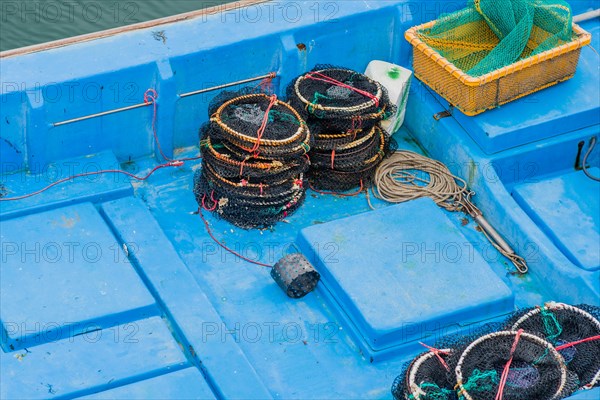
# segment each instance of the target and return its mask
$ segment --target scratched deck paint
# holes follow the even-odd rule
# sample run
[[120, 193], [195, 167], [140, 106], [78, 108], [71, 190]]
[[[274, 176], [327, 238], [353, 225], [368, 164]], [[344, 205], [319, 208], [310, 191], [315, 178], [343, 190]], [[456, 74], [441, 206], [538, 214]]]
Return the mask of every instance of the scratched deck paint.
[[[395, 206], [371, 199], [376, 210], [371, 212], [364, 195], [345, 198], [309, 192], [306, 203], [293, 215], [267, 231], [244, 231], [206, 213], [215, 236], [247, 257], [272, 265], [285, 254], [300, 249], [324, 276], [316, 290], [301, 300], [290, 300], [270, 277], [270, 271], [239, 260], [216, 245], [204, 229], [192, 191], [193, 175], [201, 167], [196, 160], [161, 169], [140, 183], [119, 175], [88, 176], [18, 202], [0, 202], [1, 304], [0, 398], [5, 399], [40, 398], [162, 398], [389, 399], [391, 385], [404, 363], [423, 350], [418, 341], [430, 344], [439, 336], [500, 319], [509, 311], [550, 301], [598, 304], [600, 276], [598, 254], [598, 184], [586, 180], [577, 162], [580, 143], [599, 135], [598, 55], [584, 47], [576, 76], [571, 80], [471, 119], [458, 113], [436, 122], [432, 116], [448, 108], [444, 101], [413, 79], [405, 124], [395, 136], [400, 148], [421, 152], [444, 162], [476, 191], [475, 202], [528, 261], [531, 273], [522, 277], [511, 274], [513, 268], [461, 214], [440, 210], [426, 200]], [[214, 15], [162, 26], [165, 42], [151, 29], [1, 60], [0, 155], [2, 193], [7, 197], [27, 194], [68, 175], [117, 167], [142, 176], [164, 162], [153, 140], [151, 105], [57, 127], [54, 123], [143, 102], [143, 93], [150, 88], [157, 90], [157, 133], [166, 156], [177, 159], [198, 155], [197, 130], [207, 118], [207, 105], [216, 92], [180, 98], [179, 94], [275, 72], [274, 91], [283, 96], [287, 82], [321, 62], [362, 70], [375, 58], [410, 68], [411, 52], [403, 31], [454, 9], [442, 2], [393, 0], [389, 1], [279, 2], [271, 20], [268, 5], [256, 5], [245, 14]], [[598, 19], [581, 24], [593, 35], [593, 48], [600, 49]], [[594, 1], [573, 1], [574, 14], [595, 7]], [[598, 173], [600, 154], [598, 147], [589, 157], [590, 171]], [[578, 400], [599, 398], [599, 389], [574, 396]], [[552, 199], [544, 193], [560, 188], [560, 198]], [[284, 19], [277, 10], [288, 9]]]

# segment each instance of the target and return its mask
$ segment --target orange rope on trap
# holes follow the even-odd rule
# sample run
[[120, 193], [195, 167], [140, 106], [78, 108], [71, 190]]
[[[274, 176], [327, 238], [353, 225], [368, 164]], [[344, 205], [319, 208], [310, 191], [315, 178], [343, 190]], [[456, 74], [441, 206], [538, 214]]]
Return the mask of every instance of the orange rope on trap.
[[364, 186], [362, 178], [360, 181], [360, 187], [356, 192], [350, 193], [349, 193], [327, 192], [318, 190], [313, 187], [309, 182], [309, 185], [310, 189], [317, 193], [324, 195], [333, 195], [343, 197], [354, 197], [359, 195], [364, 189]]

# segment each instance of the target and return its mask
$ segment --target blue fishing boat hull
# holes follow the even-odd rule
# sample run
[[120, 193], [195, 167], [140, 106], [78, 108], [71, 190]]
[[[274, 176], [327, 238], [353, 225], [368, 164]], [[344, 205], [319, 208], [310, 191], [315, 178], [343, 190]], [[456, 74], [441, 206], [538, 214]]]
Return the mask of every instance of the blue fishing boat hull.
[[[600, 75], [597, 52], [586, 46], [573, 79], [472, 118], [457, 112], [438, 121], [432, 116], [450, 108], [447, 103], [419, 81], [413, 81], [404, 125], [394, 136], [400, 148], [420, 152], [444, 162], [476, 192], [474, 199], [488, 219], [529, 263], [529, 274], [520, 276], [463, 214], [445, 212], [428, 199], [393, 206], [373, 198], [373, 212], [364, 196], [336, 197], [309, 191], [305, 204], [293, 215], [266, 231], [245, 231], [205, 213], [217, 238], [250, 259], [272, 265], [288, 253], [301, 251], [323, 276], [315, 292], [299, 300], [290, 300], [270, 277], [269, 270], [240, 260], [219, 247], [204, 229], [193, 193], [193, 175], [201, 168], [198, 160], [160, 169], [144, 182], [118, 174], [88, 175], [23, 200], [1, 202], [0, 357], [0, 398], [203, 398], [366, 399], [391, 398], [390, 387], [406, 362], [445, 334], [470, 331], [484, 323], [498, 321], [515, 310], [551, 301], [600, 305], [600, 185], [585, 176], [580, 164], [591, 139], [600, 135]], [[208, 104], [216, 92], [185, 96], [192, 92], [275, 72], [272, 89], [282, 97], [291, 79], [319, 64], [341, 65], [363, 72], [372, 59], [384, 60], [410, 68], [412, 49], [403, 37], [405, 29], [464, 7], [465, 2], [371, 0], [335, 2], [270, 2], [213, 10], [195, 18], [42, 51], [1, 58], [0, 127], [1, 186], [7, 198], [34, 192], [61, 178], [117, 168], [143, 176], [167, 158], [192, 158], [198, 155], [198, 127], [208, 119]], [[600, 49], [599, 18], [580, 23], [593, 37], [592, 47]], [[153, 134], [153, 104], [143, 104], [147, 88], [157, 92], [155, 125], [160, 151]], [[589, 172], [600, 176], [599, 145], [588, 157]], [[571, 1], [574, 15], [595, 8], [597, 1]], [[127, 111], [71, 122], [80, 117], [135, 105]], [[573, 399], [598, 399], [600, 389], [577, 393]]]

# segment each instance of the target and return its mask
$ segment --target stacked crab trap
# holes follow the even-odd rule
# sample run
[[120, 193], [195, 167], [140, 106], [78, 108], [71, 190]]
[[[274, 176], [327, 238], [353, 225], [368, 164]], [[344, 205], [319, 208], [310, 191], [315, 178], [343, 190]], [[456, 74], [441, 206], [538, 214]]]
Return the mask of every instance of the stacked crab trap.
[[415, 76], [425, 83], [446, 100], [467, 115], [472, 116], [571, 78], [575, 73], [582, 47], [591, 43], [591, 35], [573, 23], [569, 4], [561, 0], [509, 0], [505, 1], [487, 0], [472, 0], [468, 8], [443, 16], [437, 20], [411, 28], [404, 35], [414, 48], [413, 64]]
[[327, 66], [318, 66], [310, 72], [295, 79], [288, 88], [288, 98], [290, 103], [306, 120], [315, 141], [310, 151], [311, 166], [308, 177], [313, 188], [337, 191], [346, 191], [353, 188], [366, 186], [371, 179], [377, 167], [390, 150], [391, 140], [386, 131], [380, 127], [380, 122], [395, 114], [395, 107], [390, 101], [386, 90], [380, 83], [352, 70]]
[[213, 101], [209, 108], [211, 119], [200, 130], [200, 145], [203, 158], [202, 170], [196, 175], [194, 189], [197, 201], [203, 209], [214, 212], [224, 219], [241, 228], [266, 228], [294, 212], [304, 200], [306, 188], [304, 175], [309, 165], [310, 133], [300, 114], [287, 104], [272, 96], [260, 93], [224, 93]]
[[429, 351], [418, 356], [405, 367], [405, 371], [395, 379], [392, 389], [393, 397], [398, 400], [454, 400], [458, 399], [477, 400], [501, 399], [506, 400], [534, 399], [539, 400], [562, 399], [581, 389], [591, 389], [600, 383], [600, 307], [586, 305], [572, 306], [561, 303], [549, 303], [545, 305], [515, 313], [503, 323], [486, 325], [469, 335], [447, 337], [440, 340], [435, 347], [428, 347]]

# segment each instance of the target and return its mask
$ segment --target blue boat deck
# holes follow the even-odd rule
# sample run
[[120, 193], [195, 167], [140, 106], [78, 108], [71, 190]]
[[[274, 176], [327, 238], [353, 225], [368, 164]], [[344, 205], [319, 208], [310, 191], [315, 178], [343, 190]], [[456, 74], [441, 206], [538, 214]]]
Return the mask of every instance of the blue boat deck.
[[[405, 126], [394, 136], [400, 148], [421, 152], [445, 162], [476, 190], [475, 202], [529, 263], [530, 273], [521, 277], [463, 214], [445, 212], [426, 199], [394, 206], [371, 197], [372, 211], [364, 194], [349, 198], [309, 192], [305, 204], [294, 214], [268, 231], [243, 231], [205, 212], [214, 234], [229, 247], [254, 260], [272, 265], [286, 254], [301, 250], [323, 276], [317, 290], [299, 301], [287, 298], [265, 269], [240, 260], [217, 246], [204, 228], [192, 190], [194, 173], [201, 167], [198, 161], [161, 169], [141, 183], [118, 174], [85, 177], [59, 185], [35, 197], [0, 204], [2, 255], [0, 290], [0, 398], [236, 399], [341, 399], [390, 398], [390, 386], [405, 362], [423, 350], [418, 341], [430, 344], [444, 334], [470, 330], [520, 308], [551, 301], [600, 304], [600, 186], [575, 168], [579, 143], [600, 135], [600, 112], [598, 55], [586, 47], [574, 79], [471, 119], [458, 113], [437, 122], [431, 117], [448, 106], [418, 81], [413, 81]], [[276, 23], [266, 26], [242, 20], [234, 29], [217, 15], [166, 27], [168, 50], [144, 31], [70, 47], [2, 61], [3, 81], [39, 82], [37, 65], [44, 69], [42, 87], [74, 79], [64, 59], [95, 49], [78, 83], [122, 84], [133, 81], [139, 98], [146, 87], [156, 87], [159, 95], [157, 128], [164, 151], [175, 158], [197, 157], [196, 134], [212, 95], [177, 100], [176, 93], [277, 70], [275, 90], [283, 94], [287, 81], [317, 63], [330, 62], [363, 70], [373, 57], [410, 66], [410, 49], [401, 39], [405, 28], [436, 16], [424, 8], [408, 14], [406, 1], [389, 2], [344, 2], [336, 12], [336, 22], [315, 24], [306, 15], [296, 24]], [[123, 96], [104, 96], [98, 103], [64, 99], [52, 102], [45, 93], [6, 90], [4, 84], [0, 102], [2, 184], [8, 197], [27, 194], [72, 174], [119, 168], [142, 176], [161, 163], [152, 139], [151, 110], [145, 108], [56, 128], [51, 123], [126, 105]], [[109, 54], [115, 43], [131, 45], [131, 57], [111, 57], [111, 65], [96, 62]], [[598, 18], [581, 25], [594, 34], [594, 47], [600, 50]], [[600, 145], [589, 158], [592, 174], [600, 174]], [[573, 399], [598, 399], [600, 389], [577, 394]], [[192, 43], [188, 37], [204, 34], [202, 43]], [[356, 23], [366, 35], [351, 35]], [[311, 14], [310, 4], [300, 3], [301, 10]], [[590, 3], [581, 2], [576, 10], [583, 11]], [[243, 67], [222, 71], [223, 65]]]

